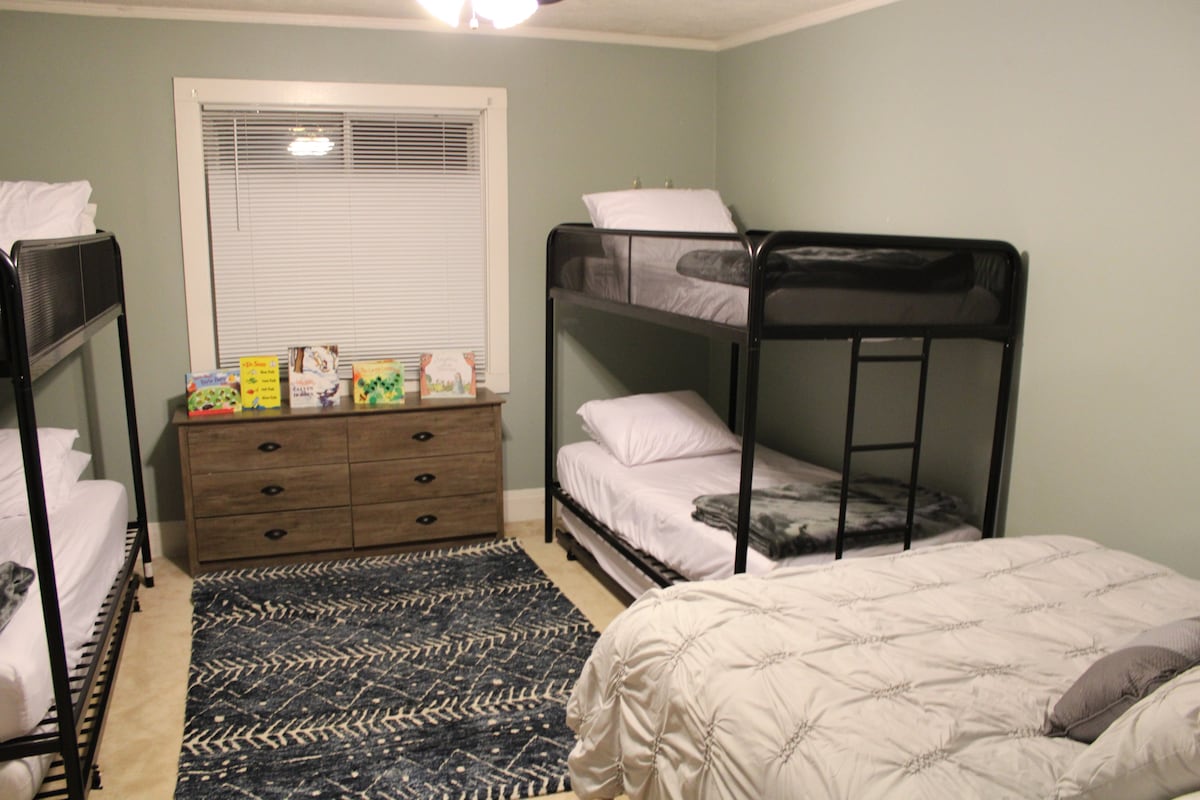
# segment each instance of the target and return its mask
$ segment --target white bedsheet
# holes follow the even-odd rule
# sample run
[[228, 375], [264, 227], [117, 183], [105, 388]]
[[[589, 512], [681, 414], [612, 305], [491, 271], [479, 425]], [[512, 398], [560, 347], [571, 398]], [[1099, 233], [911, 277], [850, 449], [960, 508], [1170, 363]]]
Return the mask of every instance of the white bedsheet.
[[[733, 452], [716, 455], [663, 461], [631, 467], [624, 466], [593, 441], [563, 445], [557, 456], [558, 478], [564, 489], [610, 529], [614, 530], [636, 548], [653, 556], [691, 581], [732, 576], [735, 542], [732, 534], [692, 519], [693, 501], [699, 495], [738, 492], [741, 452]], [[839, 479], [839, 473], [804, 462], [759, 445], [756, 449], [755, 489], [801, 480], [815, 482]], [[809, 554], [776, 561], [751, 548], [747, 556], [747, 573], [762, 574], [776, 568], [831, 561], [833, 553]], [[980, 530], [966, 525], [915, 541], [914, 547], [980, 538]], [[901, 545], [877, 545], [845, 551], [848, 558], [878, 555], [897, 551]], [[577, 536], [590, 551], [598, 537]], [[622, 583], [631, 594], [638, 595], [643, 587], [632, 587]], [[574, 532], [581, 523], [570, 526]]]
[[926, 548], [898, 555], [675, 586], [646, 594], [608, 626], [586, 664], [568, 705], [568, 722], [580, 737], [569, 759], [573, 788], [580, 797], [681, 798], [854, 798], [1052, 798], [1058, 778], [1086, 745], [1040, 734], [1047, 710], [1093, 661], [1147, 628], [1200, 613], [1200, 583], [1143, 559], [1073, 537], [1019, 537]]
[[[50, 517], [56, 582], [58, 587], [68, 661], [73, 666], [79, 661], [84, 645], [91, 636], [98, 609], [111, 588], [123, 561], [128, 508], [124, 485], [108, 480], [87, 480], [76, 483], [66, 504]], [[40, 597], [40, 583], [36, 578], [27, 596], [0, 637], [0, 741], [27, 734], [42, 720], [54, 701]], [[32, 797], [45, 771], [44, 758], [0, 764], [0, 798]], [[0, 519], [0, 562], [12, 561], [36, 570], [28, 517]]]

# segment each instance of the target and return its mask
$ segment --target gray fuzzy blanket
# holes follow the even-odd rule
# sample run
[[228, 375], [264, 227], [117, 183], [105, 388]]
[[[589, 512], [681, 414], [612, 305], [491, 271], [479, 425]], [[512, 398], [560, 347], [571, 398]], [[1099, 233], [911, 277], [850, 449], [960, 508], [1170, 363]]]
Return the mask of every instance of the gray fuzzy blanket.
[[34, 571], [10, 561], [0, 564], [0, 632], [4, 629], [23, 600], [24, 600], [35, 575]]
[[[834, 550], [838, 525], [841, 481], [836, 480], [819, 484], [793, 483], [751, 491], [750, 546], [774, 559], [810, 553]], [[847, 500], [846, 529], [846, 548], [902, 541], [906, 522], [908, 485], [900, 481], [876, 476], [853, 477]], [[961, 502], [954, 496], [917, 486], [915, 499], [913, 539], [929, 536], [963, 524]], [[737, 529], [738, 493], [700, 496], [695, 499], [694, 519], [735, 534]]]

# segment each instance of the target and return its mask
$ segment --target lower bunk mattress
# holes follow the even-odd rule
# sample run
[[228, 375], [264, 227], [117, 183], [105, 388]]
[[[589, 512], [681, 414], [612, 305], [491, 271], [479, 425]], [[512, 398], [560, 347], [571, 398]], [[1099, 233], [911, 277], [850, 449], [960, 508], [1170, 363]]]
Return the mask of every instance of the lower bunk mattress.
[[[120, 571], [125, 557], [125, 540], [129, 516], [126, 490], [121, 483], [105, 480], [83, 480], [74, 485], [66, 503], [49, 516], [55, 569], [68, 665], [77, 666], [93, 633], [98, 614]], [[36, 578], [0, 636], [0, 742], [29, 734], [43, 721], [54, 700], [40, 595], [40, 583]], [[44, 755], [15, 762], [0, 762], [0, 798], [32, 797], [42, 780], [51, 758]], [[36, 571], [29, 517], [0, 518], [0, 563], [10, 561]]]
[[[1072, 536], [1031, 536], [953, 544], [882, 557], [676, 586], [649, 592], [609, 624], [586, 663], [568, 704], [568, 723], [579, 737], [568, 760], [573, 789], [582, 798], [804, 798], [870, 800], [877, 798], [1168, 798], [1200, 789], [1200, 666], [1195, 666], [1200, 583], [1156, 563]], [[1107, 713], [1106, 728], [1083, 737], [1066, 722], [1090, 725]]]
[[[731, 533], [692, 518], [697, 496], [737, 492], [740, 484], [741, 452], [660, 461], [629, 467], [622, 464], [599, 444], [587, 441], [562, 446], [557, 454], [557, 473], [562, 487], [593, 516], [636, 549], [646, 553], [688, 580], [704, 580], [732, 576], [736, 540]], [[581, 521], [564, 508], [561, 517], [569, 532], [625, 590], [635, 597], [654, 585], [646, 575], [610, 548]], [[754, 489], [769, 488], [798, 482], [821, 483], [839, 479], [841, 474], [760, 446], [756, 448]], [[833, 552], [808, 553], [775, 560], [752, 548], [747, 552], [747, 573], [762, 574], [781, 567], [833, 561]], [[913, 547], [976, 539], [982, 535], [978, 528], [964, 524], [913, 541]], [[851, 558], [897, 552], [900, 544], [880, 544], [847, 549], [844, 556]]]

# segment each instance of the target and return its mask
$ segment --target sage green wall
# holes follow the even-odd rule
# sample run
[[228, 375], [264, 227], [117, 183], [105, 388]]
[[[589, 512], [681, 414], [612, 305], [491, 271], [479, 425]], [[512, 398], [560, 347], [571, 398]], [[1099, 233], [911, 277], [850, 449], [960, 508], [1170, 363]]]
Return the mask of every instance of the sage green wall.
[[[1006, 521], [1007, 534], [1070, 533], [1138, 552], [1200, 577], [1192, 485], [1200, 458], [1199, 270], [1192, 231], [1200, 214], [1200, 4], [1187, 0], [904, 0], [856, 16], [721, 53], [718, 57], [718, 186], [744, 219], [757, 226], [1002, 238], [1014, 243], [1029, 263]], [[838, 345], [824, 345], [801, 362], [790, 362], [768, 404], [773, 422], [789, 404], [801, 407], [802, 428], [768, 431], [823, 457], [840, 436], [843, 392], [817, 392], [823, 378], [841, 381]], [[965, 372], [970, 393], [986, 405], [986, 362], [964, 347], [950, 357], [950, 369]], [[937, 470], [953, 474], [957, 464], [943, 456]], [[968, 406], [956, 394], [948, 409]]]
[[[540, 488], [543, 482], [544, 272], [546, 235], [556, 223], [587, 218], [579, 196], [586, 191], [625, 188], [638, 175], [649, 184], [671, 177], [678, 186], [709, 186], [713, 184], [715, 56], [711, 53], [488, 36], [143, 20], [0, 12], [0, 96], [6, 123], [0, 131], [0, 178], [44, 180], [90, 179], [99, 208], [98, 224], [118, 234], [124, 258], [137, 397], [151, 521], [183, 518], [176, 440], [168, 421], [188, 367], [171, 78], [196, 77], [503, 86], [508, 92], [512, 392], [504, 409], [506, 487], [510, 489]], [[582, 375], [571, 388], [581, 394], [618, 391], [629, 378], [614, 347], [637, 341], [637, 329], [623, 327], [615, 339], [602, 324], [584, 315], [572, 320], [564, 355], [568, 373]], [[43, 423], [79, 424], [83, 397], [111, 384], [115, 350], [98, 343], [90, 354], [62, 367], [39, 391]], [[707, 367], [701, 344], [679, 341], [666, 361], [676, 380], [702, 384]], [[121, 446], [125, 426], [119, 414], [93, 429], [91, 437], [108, 451]], [[589, 327], [598, 327], [602, 346], [595, 356], [577, 346]], [[118, 458], [109, 471], [124, 475]]]

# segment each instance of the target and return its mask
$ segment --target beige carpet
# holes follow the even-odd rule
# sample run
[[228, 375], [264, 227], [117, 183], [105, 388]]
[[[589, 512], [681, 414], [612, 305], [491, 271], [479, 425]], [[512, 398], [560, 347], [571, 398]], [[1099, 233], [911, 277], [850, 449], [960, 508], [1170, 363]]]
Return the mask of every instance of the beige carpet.
[[[155, 588], [141, 590], [141, 612], [133, 615], [99, 756], [104, 788], [90, 795], [101, 800], [171, 800], [174, 793], [177, 763], [183, 728], [187, 673], [190, 653], [191, 579], [183, 568], [161, 557], [155, 560]], [[506, 535], [519, 538], [529, 554], [591, 622], [602, 630], [624, 607], [577, 563], [568, 561], [558, 544], [544, 544], [541, 522], [511, 524]], [[572, 792], [551, 796], [557, 798], [575, 798]]]

